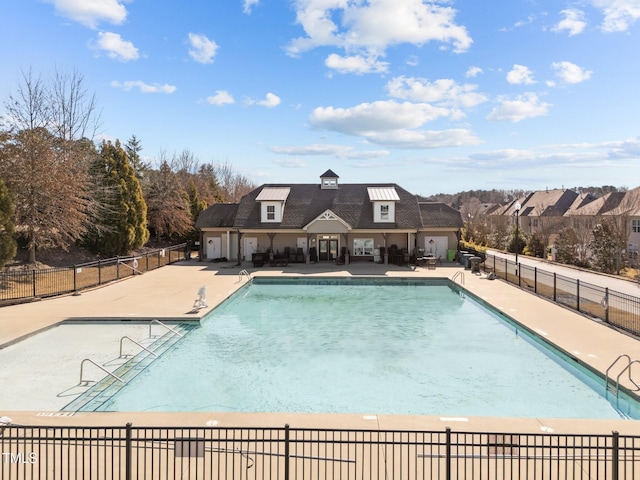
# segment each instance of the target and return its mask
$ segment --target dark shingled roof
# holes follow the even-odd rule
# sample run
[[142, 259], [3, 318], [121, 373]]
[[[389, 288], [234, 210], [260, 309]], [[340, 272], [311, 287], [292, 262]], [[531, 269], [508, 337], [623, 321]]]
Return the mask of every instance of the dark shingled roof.
[[[380, 228], [415, 228], [421, 224], [420, 213], [418, 209], [415, 196], [395, 184], [344, 184], [336, 189], [322, 189], [318, 184], [302, 184], [280, 185], [268, 184], [260, 187], [246, 195], [241, 201], [233, 228], [243, 228], [272, 229], [276, 228], [289, 229], [300, 229], [310, 223], [327, 210], [331, 211], [355, 229]], [[260, 205], [255, 199], [263, 187], [285, 187], [291, 187], [290, 193], [285, 204], [283, 219], [281, 223], [262, 223]], [[401, 201], [396, 202], [395, 223], [373, 223], [373, 206], [368, 195], [367, 187], [394, 187]]]
[[452, 207], [440, 202], [419, 202], [419, 208], [422, 219], [422, 223], [423, 227], [442, 228], [461, 228], [464, 224], [460, 212]]
[[227, 204], [219, 203], [211, 206], [204, 210], [200, 213], [196, 222], [196, 228], [231, 227], [233, 226], [235, 217], [239, 206], [239, 204]]
[[334, 172], [330, 169], [328, 169], [325, 173], [320, 176], [320, 178], [339, 178], [339, 176]]
[[[328, 209], [355, 229], [383, 229], [460, 228], [464, 225], [460, 212], [442, 202], [426, 202], [395, 184], [344, 184], [336, 189], [323, 189], [317, 184], [265, 184], [245, 195], [239, 204], [215, 204], [201, 212], [196, 223], [196, 228], [207, 228], [262, 229], [266, 230], [283, 229], [301, 229], [313, 221]], [[261, 204], [256, 199], [264, 187], [274, 188], [283, 187], [291, 188], [286, 201], [281, 223], [261, 223]], [[373, 204], [369, 199], [368, 187], [394, 188], [400, 199], [395, 206], [395, 223], [374, 223]]]

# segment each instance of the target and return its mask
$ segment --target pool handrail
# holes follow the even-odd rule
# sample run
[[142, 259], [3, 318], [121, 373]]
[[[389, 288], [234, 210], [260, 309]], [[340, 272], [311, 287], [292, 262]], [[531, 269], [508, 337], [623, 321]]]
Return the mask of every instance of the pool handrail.
[[94, 361], [88, 358], [84, 358], [81, 363], [80, 374], [80, 380], [79, 385], [87, 384], [92, 380], [83, 380], [83, 369], [85, 362], [89, 362], [100, 369], [106, 373], [110, 376], [125, 384], [128, 383], [127, 382]]
[[[640, 386], [631, 377], [631, 365], [634, 363], [640, 363], [640, 361], [631, 359], [630, 355], [623, 353], [618, 356], [610, 365], [605, 372], [605, 399], [609, 392], [613, 394], [618, 398], [620, 385], [620, 378], [624, 372], [628, 370], [628, 379], [636, 388], [636, 390], [640, 390]], [[616, 378], [615, 389], [613, 391], [613, 378], [609, 376], [609, 373], [614, 366], [623, 358], [627, 360], [627, 362], [623, 369], [621, 370]]]
[[180, 337], [181, 337], [185, 336], [157, 319], [152, 319], [149, 323], [149, 335], [147, 335], [151, 338], [156, 338], [151, 335], [152, 327], [152, 323], [156, 323], [164, 327], [174, 333]]
[[154, 356], [157, 357], [157, 354], [153, 352], [153, 351], [142, 345], [138, 342], [129, 337], [129, 336], [126, 335], [120, 338], [120, 354], [119, 358], [123, 358], [125, 355], [122, 354], [122, 350], [123, 342], [124, 339], [127, 339]]
[[451, 279], [451, 281], [455, 283], [456, 281], [456, 279], [460, 278], [460, 284], [463, 285], [465, 284], [465, 280], [464, 273], [465, 272], [459, 271], [455, 273]]

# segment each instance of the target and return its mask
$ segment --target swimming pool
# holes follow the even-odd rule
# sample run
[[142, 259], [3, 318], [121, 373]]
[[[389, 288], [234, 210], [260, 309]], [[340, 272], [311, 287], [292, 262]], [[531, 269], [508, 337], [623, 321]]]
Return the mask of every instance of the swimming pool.
[[502, 316], [482, 306], [447, 280], [327, 279], [255, 278], [250, 286], [244, 287], [205, 318], [201, 325], [112, 396], [91, 402], [86, 409], [101, 411], [208, 411], [352, 413], [579, 418], [621, 418], [618, 412], [595, 390], [571, 373], [576, 367], [556, 357]]

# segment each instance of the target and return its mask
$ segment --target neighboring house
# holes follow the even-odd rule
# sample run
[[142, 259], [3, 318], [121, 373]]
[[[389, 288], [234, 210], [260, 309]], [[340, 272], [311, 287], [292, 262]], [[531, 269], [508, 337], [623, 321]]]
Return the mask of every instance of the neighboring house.
[[[321, 176], [319, 184], [265, 184], [245, 195], [238, 204], [215, 204], [201, 212], [196, 224], [201, 236], [200, 258], [211, 260], [222, 258], [251, 262], [255, 254], [267, 251], [276, 256], [294, 252], [303, 256], [303, 261], [335, 261], [340, 258], [349, 261], [395, 261], [388, 258], [389, 252], [402, 254], [404, 259], [421, 249], [445, 260], [448, 250], [456, 250], [459, 231], [463, 224], [460, 213], [447, 205], [436, 202], [426, 202], [395, 184], [340, 184], [338, 175], [329, 170]], [[290, 255], [297, 261], [301, 260], [295, 255]]]
[[614, 230], [627, 237], [627, 249], [629, 258], [638, 260], [638, 246], [640, 242], [640, 187], [626, 192], [611, 192], [584, 205], [574, 210], [565, 213], [571, 220], [571, 224], [577, 232], [582, 228], [592, 232], [595, 225], [608, 217], [612, 222]]
[[578, 197], [577, 193], [571, 190], [559, 189], [536, 191], [516, 201], [509, 204], [500, 214], [510, 216], [516, 216], [516, 204], [520, 203], [520, 209], [518, 213], [520, 228], [528, 234], [538, 233], [548, 237], [550, 234], [557, 233], [565, 223], [564, 214], [568, 210]]

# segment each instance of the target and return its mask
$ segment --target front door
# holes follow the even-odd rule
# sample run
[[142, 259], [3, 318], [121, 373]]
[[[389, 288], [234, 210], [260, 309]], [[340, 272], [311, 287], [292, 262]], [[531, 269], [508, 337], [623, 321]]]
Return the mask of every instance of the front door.
[[338, 250], [338, 239], [319, 239], [319, 249], [318, 256], [320, 261], [333, 261], [336, 259]]
[[247, 262], [252, 260], [252, 254], [257, 251], [257, 238], [253, 237], [244, 237], [244, 258]]
[[206, 253], [206, 258], [211, 260], [216, 259], [221, 257], [221, 237], [210, 237], [207, 242]]

